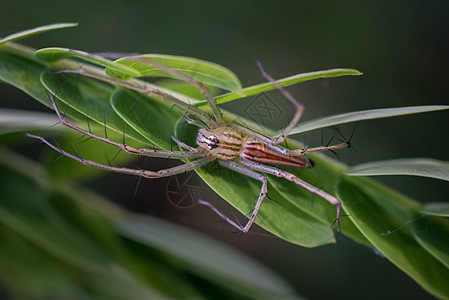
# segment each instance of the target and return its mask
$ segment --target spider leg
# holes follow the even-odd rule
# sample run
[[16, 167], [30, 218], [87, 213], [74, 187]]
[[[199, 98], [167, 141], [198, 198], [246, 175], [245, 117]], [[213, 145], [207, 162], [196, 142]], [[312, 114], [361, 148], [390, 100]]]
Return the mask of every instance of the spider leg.
[[292, 156], [297, 156], [304, 155], [315, 152], [328, 151], [332, 151], [340, 149], [349, 148], [351, 145], [349, 141], [348, 141], [334, 145], [326, 146], [321, 146], [310, 148], [292, 150], [288, 150], [287, 153]]
[[126, 80], [110, 77], [106, 75], [96, 72], [83, 69], [68, 69], [55, 72], [55, 74], [66, 73], [78, 74], [84, 76], [93, 78], [114, 85], [118, 85], [128, 89], [133, 90], [146, 95], [156, 97], [165, 101], [197, 117], [206, 124], [210, 124], [213, 120], [208, 114], [189, 104], [180, 100], [167, 91], [143, 81], [135, 79]]
[[187, 112], [184, 116], [185, 119], [187, 123], [198, 127], [200, 128], [204, 128], [206, 127], [205, 124], [202, 123], [191, 118], [188, 114]]
[[238, 224], [222, 213], [210, 203], [203, 200], [198, 201], [199, 204], [207, 206], [211, 209], [222, 218], [231, 225], [243, 232], [248, 232], [254, 222], [259, 210], [263, 200], [267, 194], [267, 180], [265, 176], [258, 173], [250, 169], [245, 166], [233, 161], [225, 160], [219, 160], [219, 163], [223, 166], [242, 174], [258, 180], [262, 182], [262, 186], [256, 203], [249, 219], [245, 226]]
[[279, 90], [284, 96], [286, 98], [295, 106], [296, 111], [294, 116], [281, 135], [277, 138], [272, 141], [274, 144], [278, 144], [284, 141], [288, 136], [291, 131], [297, 124], [301, 118], [304, 112], [305, 108], [302, 104], [298, 103], [296, 99], [285, 89], [272, 78], [269, 74], [265, 72], [259, 60], [257, 63], [260, 70], [264, 78], [265, 78], [276, 86]]
[[203, 83], [192, 77], [186, 74], [176, 70], [168, 67], [162, 63], [146, 58], [138, 60], [143, 60], [147, 63], [154, 67], [159, 69], [182, 80], [187, 83], [199, 89], [201, 93], [205, 98], [214, 115], [216, 121], [220, 124], [223, 120], [222, 113], [212, 95]]
[[79, 132], [86, 136], [114, 146], [128, 153], [136, 155], [141, 155], [145, 156], [162, 158], [181, 159], [188, 159], [197, 158], [201, 156], [193, 151], [168, 151], [156, 149], [149, 149], [143, 148], [137, 149], [127, 145], [123, 143], [118, 143], [109, 139], [106, 137], [101, 137], [94, 134], [89, 130], [89, 132], [79, 127], [66, 119], [64, 115], [62, 115], [56, 105], [54, 98], [52, 94], [49, 95], [53, 107], [59, 119], [61, 124]]
[[309, 148], [290, 150], [283, 147], [272, 144], [272, 139], [258, 132], [244, 126], [244, 125], [235, 122], [230, 124], [231, 126], [244, 133], [255, 138], [259, 141], [263, 143], [270, 148], [274, 149], [278, 152], [286, 155], [295, 156], [306, 155], [313, 152], [330, 151], [347, 148], [351, 147], [350, 139], [338, 144], [333, 145], [321, 146]]
[[83, 165], [95, 167], [101, 169], [108, 171], [126, 174], [139, 176], [147, 178], [157, 178], [166, 177], [190, 171], [205, 165], [211, 161], [208, 157], [204, 157], [185, 164], [157, 171], [141, 170], [122, 167], [115, 167], [98, 163], [88, 160], [82, 158], [82, 157], [73, 155], [52, 144], [42, 137], [30, 134], [27, 134], [28, 137], [34, 138], [40, 140], [47, 145], [53, 149], [61, 154], [79, 162]]
[[270, 174], [275, 176], [284, 178], [298, 185], [319, 196], [335, 206], [336, 208], [336, 218], [334, 224], [338, 223], [340, 216], [341, 205], [341, 201], [335, 197], [316, 187], [302, 180], [298, 177], [290, 173], [272, 166], [265, 165], [253, 162], [246, 159], [241, 158], [240, 161], [241, 164], [251, 169]]
[[[180, 148], [185, 149], [192, 153], [199, 153], [199, 152], [201, 148], [195, 148], [188, 145], [182, 142], [174, 136], [172, 136], [172, 138]], [[197, 154], [198, 156], [200, 155], [198, 154]]]

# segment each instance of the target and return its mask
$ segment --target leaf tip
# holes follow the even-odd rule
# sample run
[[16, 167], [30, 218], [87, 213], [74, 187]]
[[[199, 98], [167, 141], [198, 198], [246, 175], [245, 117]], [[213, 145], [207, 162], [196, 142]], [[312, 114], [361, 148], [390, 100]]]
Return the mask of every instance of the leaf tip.
[[364, 73], [356, 69], [349, 69], [353, 72], [349, 75], [357, 76], [364, 75]]

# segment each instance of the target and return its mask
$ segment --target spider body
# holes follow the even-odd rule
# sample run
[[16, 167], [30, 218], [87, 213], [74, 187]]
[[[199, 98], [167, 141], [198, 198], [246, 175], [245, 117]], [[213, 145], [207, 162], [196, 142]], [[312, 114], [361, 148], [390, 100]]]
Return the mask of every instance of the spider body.
[[230, 123], [211, 130], [203, 128], [199, 129], [196, 141], [197, 145], [202, 149], [201, 155], [211, 157], [212, 159], [229, 160], [240, 157], [257, 163], [275, 165], [283, 165], [301, 168], [307, 168], [311, 166], [308, 160], [287, 154], [284, 154], [288, 151], [278, 146], [273, 148], [267, 143], [257, 141], [253, 138], [250, 138], [231, 126]]
[[232, 127], [228, 125], [224, 125], [211, 130], [204, 128], [200, 128], [197, 135], [196, 142], [199, 147], [203, 149], [202, 154], [204, 156], [209, 156], [216, 159], [227, 160], [234, 159], [242, 153], [246, 139], [241, 133]]

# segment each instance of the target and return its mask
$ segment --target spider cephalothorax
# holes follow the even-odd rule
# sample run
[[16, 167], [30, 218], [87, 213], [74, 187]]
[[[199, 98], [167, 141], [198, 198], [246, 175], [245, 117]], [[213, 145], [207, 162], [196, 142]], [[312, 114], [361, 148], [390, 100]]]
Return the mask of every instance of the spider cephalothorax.
[[243, 150], [244, 142], [245, 144], [246, 138], [240, 132], [228, 125], [226, 125], [219, 127], [211, 130], [211, 129], [200, 128], [197, 135], [196, 142], [198, 146], [204, 149], [205, 154], [214, 158], [226, 160], [233, 159], [240, 155]]

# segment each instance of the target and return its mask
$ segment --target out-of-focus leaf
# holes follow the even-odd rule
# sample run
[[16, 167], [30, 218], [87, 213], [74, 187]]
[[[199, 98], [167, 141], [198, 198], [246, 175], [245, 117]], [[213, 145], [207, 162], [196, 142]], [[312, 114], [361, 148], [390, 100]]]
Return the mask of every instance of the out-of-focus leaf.
[[425, 205], [421, 208], [421, 212], [424, 214], [437, 216], [448, 217], [449, 217], [449, 203], [445, 202], [433, 202], [435, 203], [431, 203], [423, 204]]
[[122, 221], [119, 226], [119, 230], [123, 235], [147, 245], [151, 247], [155, 247], [178, 258], [185, 266], [188, 269], [200, 276], [205, 276], [216, 282], [217, 284], [227, 286], [227, 288], [239, 290], [245, 292], [247, 297], [257, 299], [287, 299], [296, 298], [293, 291], [290, 287], [286, 286], [284, 282], [274, 274], [254, 261], [242, 256], [238, 253], [231, 249], [206, 239], [203, 237], [187, 230], [178, 228], [154, 219], [144, 218], [134, 218]]
[[[416, 281], [425, 289], [437, 297], [444, 299], [449, 299], [449, 286], [446, 278], [449, 278], [449, 269], [424, 248], [418, 242], [413, 235], [409, 226], [419, 219], [418, 206], [403, 196], [369, 180], [358, 178], [349, 178], [342, 181], [339, 187], [338, 193], [350, 218], [358, 228], [373, 245], [393, 263]], [[437, 244], [432, 246], [433, 249], [445, 249], [446, 245], [442, 248]], [[442, 242], [442, 235], [438, 235], [434, 241]], [[432, 241], [428, 240], [430, 249]], [[449, 226], [447, 221], [445, 227]]]
[[415, 238], [421, 246], [425, 249], [444, 265], [449, 269], [449, 243], [447, 242], [449, 239], [449, 223], [443, 219], [435, 217], [427, 216], [413, 222], [413, 233]]
[[0, 108], [0, 134], [15, 132], [18, 132], [26, 130], [41, 129], [45, 129], [49, 128], [55, 124], [59, 121], [55, 114], [45, 113], [40, 112], [19, 110], [11, 109]]
[[50, 107], [47, 93], [40, 81], [40, 74], [45, 71], [45, 67], [35, 62], [13, 54], [1, 51], [0, 47], [0, 79], [14, 86], [28, 94], [35, 99], [49, 107]]

